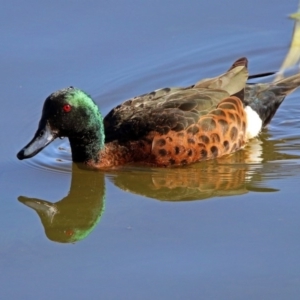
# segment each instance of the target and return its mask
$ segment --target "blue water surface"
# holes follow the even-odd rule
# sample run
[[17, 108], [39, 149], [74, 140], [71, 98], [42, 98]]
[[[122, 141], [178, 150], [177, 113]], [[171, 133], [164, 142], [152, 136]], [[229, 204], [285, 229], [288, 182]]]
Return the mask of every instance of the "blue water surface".
[[[19, 201], [32, 197], [48, 201], [48, 207], [55, 210], [49, 203], [56, 203], [81, 189], [72, 189], [71, 182], [75, 185], [76, 173], [71, 173], [71, 160], [67, 141], [57, 141], [30, 161], [17, 161], [16, 154], [31, 138], [36, 130], [44, 99], [53, 91], [69, 85], [80, 87], [92, 95], [104, 115], [112, 108], [126, 99], [161, 87], [189, 85], [201, 78], [215, 76], [227, 70], [234, 60], [242, 56], [248, 56], [250, 73], [254, 73], [278, 70], [289, 48], [294, 23], [286, 17], [297, 10], [297, 0], [236, 1], [157, 0], [67, 1], [14, 1], [3, 2], [0, 12], [0, 66], [1, 97], [0, 122], [0, 216], [0, 267], [0, 299], [273, 299], [298, 299], [300, 291], [300, 201], [300, 171], [299, 90], [288, 96], [272, 122], [259, 139], [233, 158], [233, 162], [219, 161], [178, 171], [163, 171], [138, 168], [95, 174], [95, 183], [81, 198], [90, 197], [94, 188], [100, 200], [96, 204], [98, 213], [85, 231], [78, 227], [67, 228], [62, 232], [69, 237], [78, 232], [79, 239], [66, 242], [51, 237], [47, 231], [55, 222], [49, 211], [39, 214]], [[226, 182], [226, 187], [220, 188], [222, 182]]]

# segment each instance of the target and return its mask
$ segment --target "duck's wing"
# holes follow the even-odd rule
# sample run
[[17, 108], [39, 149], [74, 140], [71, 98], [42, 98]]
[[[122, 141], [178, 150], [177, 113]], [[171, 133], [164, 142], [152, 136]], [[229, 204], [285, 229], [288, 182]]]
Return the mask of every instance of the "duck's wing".
[[160, 89], [147, 94], [135, 97], [112, 109], [104, 119], [106, 142], [110, 142], [114, 140], [137, 140], [153, 131], [164, 134], [171, 130], [177, 131], [185, 129], [192, 124], [198, 122], [199, 118], [215, 108], [221, 100], [231, 95], [238, 95], [243, 92], [248, 75], [246, 57], [236, 61], [227, 72], [214, 78], [204, 79], [191, 86], [183, 88], [177, 87]]

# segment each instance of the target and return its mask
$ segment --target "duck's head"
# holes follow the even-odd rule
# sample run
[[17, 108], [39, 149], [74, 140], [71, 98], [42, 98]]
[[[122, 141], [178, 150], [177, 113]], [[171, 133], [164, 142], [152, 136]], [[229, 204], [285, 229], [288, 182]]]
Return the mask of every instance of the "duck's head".
[[69, 87], [57, 91], [51, 94], [45, 101], [41, 117], [38, 128], [33, 138], [16, 156], [20, 159], [25, 159], [34, 156], [55, 139], [59, 137], [68, 137], [71, 145], [73, 161], [84, 162], [92, 158], [97, 160], [96, 156], [99, 151], [104, 145], [104, 138], [103, 119], [97, 106], [90, 96], [81, 90], [73, 87]]

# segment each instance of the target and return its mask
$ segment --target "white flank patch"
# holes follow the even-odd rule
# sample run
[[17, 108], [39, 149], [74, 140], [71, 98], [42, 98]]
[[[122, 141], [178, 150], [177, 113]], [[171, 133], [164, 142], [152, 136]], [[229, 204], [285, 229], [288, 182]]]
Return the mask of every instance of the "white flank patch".
[[250, 139], [257, 136], [260, 132], [262, 127], [262, 121], [259, 116], [250, 106], [246, 106], [244, 110], [245, 110], [247, 117], [247, 118], [246, 138], [249, 139]]

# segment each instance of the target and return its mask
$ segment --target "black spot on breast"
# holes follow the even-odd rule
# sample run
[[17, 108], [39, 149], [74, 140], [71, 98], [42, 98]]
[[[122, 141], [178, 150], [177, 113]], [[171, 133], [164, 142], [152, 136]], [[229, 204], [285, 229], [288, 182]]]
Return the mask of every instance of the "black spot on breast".
[[188, 152], [188, 156], [192, 156], [193, 152], [192, 149], [189, 149]]
[[167, 151], [164, 149], [159, 149], [158, 154], [159, 152], [159, 155], [163, 157], [167, 155]]
[[201, 149], [200, 153], [202, 158], [206, 159], [205, 158], [207, 157], [207, 150], [205, 149]]
[[159, 139], [157, 142], [157, 145], [160, 147], [165, 146], [166, 143], [165, 139], [161, 138], [163, 139]]
[[199, 138], [199, 140], [206, 144], [207, 144], [211, 141], [210, 140], [207, 136], [203, 135], [202, 134]]
[[183, 160], [180, 162], [182, 165], [186, 165], [187, 164], [187, 160], [183, 159], [185, 160]]
[[236, 127], [232, 127], [230, 131], [230, 137], [232, 141], [235, 141], [237, 137], [238, 133], [238, 131]]
[[169, 159], [170, 166], [171, 165], [173, 165], [177, 162], [173, 159]]
[[195, 141], [193, 139], [189, 138], [187, 139], [189, 140], [187, 140], [189, 144], [195, 144]]
[[195, 125], [190, 127], [189, 127], [187, 131], [187, 133], [193, 134], [193, 135], [198, 133], [199, 131], [199, 127]]
[[226, 151], [229, 150], [229, 143], [226, 139], [223, 143], [223, 145]]
[[214, 133], [210, 135], [210, 137], [213, 143], [219, 143], [220, 142], [220, 138], [218, 134], [216, 133]]
[[180, 149], [177, 145], [174, 149], [175, 149], [175, 153], [177, 156], [180, 152]]
[[212, 146], [210, 149], [211, 152], [214, 157], [217, 157], [218, 155], [218, 148], [216, 146]]

